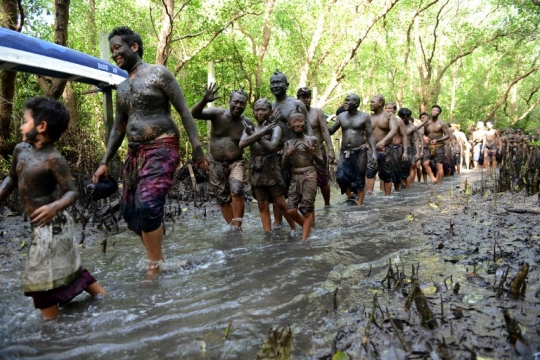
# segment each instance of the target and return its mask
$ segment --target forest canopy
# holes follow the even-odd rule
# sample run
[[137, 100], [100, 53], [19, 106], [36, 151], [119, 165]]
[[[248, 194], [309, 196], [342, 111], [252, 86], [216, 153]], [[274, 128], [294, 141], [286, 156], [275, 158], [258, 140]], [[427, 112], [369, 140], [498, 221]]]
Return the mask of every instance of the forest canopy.
[[[496, 128], [517, 127], [531, 131], [539, 128], [540, 102], [540, 7], [537, 0], [376, 0], [352, 2], [341, 0], [184, 0], [88, 0], [82, 1], [56, 0], [2, 0], [2, 26], [100, 57], [100, 33], [107, 33], [116, 26], [125, 25], [138, 32], [144, 40], [146, 62], [166, 65], [177, 78], [183, 89], [189, 105], [193, 106], [202, 96], [208, 80], [208, 63], [213, 63], [221, 97], [213, 106], [227, 106], [228, 92], [244, 87], [252, 103], [259, 97], [273, 98], [269, 88], [269, 77], [277, 69], [286, 74], [290, 82], [289, 95], [294, 96], [298, 87], [305, 86], [316, 88], [316, 105], [329, 114], [334, 113], [347, 94], [356, 93], [362, 97], [362, 109], [367, 112], [370, 96], [383, 93], [387, 101], [413, 109], [413, 116], [437, 103], [443, 108], [443, 120], [458, 122], [465, 128], [481, 120], [494, 122]], [[22, 103], [29, 97], [42, 94], [64, 99], [72, 115], [73, 122], [62, 144], [68, 157], [79, 166], [95, 164], [104, 148], [104, 135], [102, 96], [89, 86], [2, 70], [0, 101], [0, 151], [5, 159], [19, 138], [18, 127], [23, 112]], [[198, 124], [203, 139], [206, 134], [206, 124]], [[82, 150], [89, 146], [96, 154]]]

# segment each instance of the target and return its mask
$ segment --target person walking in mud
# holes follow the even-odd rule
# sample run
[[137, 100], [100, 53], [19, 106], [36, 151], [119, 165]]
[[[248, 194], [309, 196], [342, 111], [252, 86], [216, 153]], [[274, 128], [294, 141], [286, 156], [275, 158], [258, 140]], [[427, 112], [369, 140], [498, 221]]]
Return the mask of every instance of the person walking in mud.
[[[410, 144], [405, 123], [400, 117], [396, 116], [397, 108], [396, 103], [388, 103], [385, 107], [385, 111], [391, 113], [395, 117], [398, 130], [392, 140], [392, 143], [388, 147], [389, 152], [392, 165], [392, 181], [394, 185], [394, 190], [399, 193], [402, 183], [406, 186], [406, 180], [409, 174], [407, 170], [406, 174], [402, 171], [404, 167], [409, 167], [410, 163], [409, 156], [406, 152]], [[381, 181], [381, 191], [384, 187]], [[407, 158], [407, 160], [403, 160], [403, 158]]]
[[417, 126], [411, 121], [412, 111], [409, 109], [404, 107], [399, 109], [398, 113], [398, 117], [403, 121], [409, 142], [408, 146], [406, 150], [409, 160], [402, 163], [402, 178], [405, 182], [406, 189], [409, 189], [415, 178], [416, 172], [416, 163], [417, 151], [420, 146], [420, 139], [418, 131], [421, 128], [427, 123], [428, 119], [427, 118]]
[[319, 144], [316, 137], [304, 134], [305, 128], [310, 126], [307, 122], [307, 118], [299, 107], [288, 114], [288, 125], [293, 132], [295, 137], [284, 144], [283, 157], [281, 164], [282, 170], [291, 166], [292, 176], [289, 191], [288, 205], [287, 207], [289, 215], [298, 223], [303, 227], [302, 236], [302, 240], [306, 240], [310, 234], [314, 218], [314, 206], [317, 189], [317, 174], [315, 168], [315, 162], [321, 166], [325, 163], [321, 153]]
[[495, 172], [497, 165], [497, 154], [501, 151], [502, 145], [500, 137], [497, 130], [493, 128], [492, 122], [486, 122], [487, 130], [484, 131], [484, 135], [483, 139], [482, 146], [484, 153], [484, 168], [488, 169], [493, 172]]
[[[392, 170], [394, 166], [397, 166], [389, 156], [391, 156], [388, 147], [398, 130], [397, 119], [393, 114], [385, 111], [385, 98], [381, 95], [374, 95], [370, 102], [370, 108], [372, 112], [370, 117], [373, 137], [375, 142], [376, 156], [368, 162], [366, 174], [366, 194], [371, 194], [374, 188], [375, 177], [378, 173], [380, 179], [384, 182], [384, 190], [385, 196], [389, 196], [391, 193], [393, 174]], [[408, 156], [404, 152], [402, 160], [407, 160]]]
[[244, 213], [244, 197], [243, 193], [244, 181], [244, 170], [243, 149], [239, 145], [245, 126], [253, 126], [252, 121], [242, 115], [247, 105], [248, 95], [242, 90], [234, 90], [229, 97], [229, 109], [217, 108], [203, 109], [207, 104], [218, 99], [217, 93], [218, 88], [212, 83], [206, 90], [203, 99], [194, 106], [191, 111], [194, 118], [211, 121], [210, 147], [209, 184], [209, 193], [218, 199], [222, 215], [226, 222], [236, 229], [241, 229]]
[[342, 195], [345, 192], [350, 200], [353, 194], [357, 194], [357, 206], [363, 205], [365, 193], [365, 182], [368, 159], [368, 145], [369, 143], [370, 158], [376, 158], [375, 143], [372, 133], [370, 117], [367, 114], [358, 110], [360, 102], [360, 97], [355, 94], [351, 94], [346, 97], [344, 105], [346, 111], [339, 114], [336, 119], [330, 130], [330, 134], [334, 134], [340, 127], [342, 130], [342, 139], [337, 172], [337, 181], [340, 187]]
[[[438, 117], [443, 110], [437, 105], [433, 105], [431, 111], [431, 118], [424, 128], [424, 145], [423, 164], [429, 177], [430, 177], [432, 184], [442, 184], [444, 173], [443, 165], [445, 154], [445, 141], [450, 138], [450, 135], [447, 124]], [[436, 176], [434, 175], [430, 165], [433, 160], [436, 168]]]
[[287, 206], [284, 194], [285, 193], [284, 184], [281, 172], [281, 165], [278, 161], [276, 150], [281, 137], [281, 129], [277, 124], [277, 116], [273, 116], [272, 104], [267, 99], [261, 98], [254, 103], [254, 116], [258, 123], [255, 127], [250, 126], [246, 126], [243, 132], [239, 145], [241, 148], [250, 147], [250, 171], [249, 178], [252, 193], [257, 202], [264, 231], [271, 232], [271, 219], [269, 209], [269, 200], [272, 199], [274, 203], [285, 217], [290, 226], [293, 231], [297, 228], [294, 221], [287, 211]]
[[[108, 294], [89, 272], [82, 267], [78, 244], [74, 237], [73, 220], [67, 210], [78, 198], [77, 189], [66, 161], [54, 147], [54, 144], [68, 127], [69, 113], [66, 107], [58, 101], [44, 97], [35, 97], [26, 101], [23, 122], [20, 128], [23, 142], [18, 144], [15, 148], [9, 173], [0, 186], [0, 204], [16, 187], [23, 203], [25, 213], [30, 217], [32, 237], [22, 281], [24, 294], [33, 298], [35, 308], [40, 309], [44, 319], [49, 320], [56, 318], [59, 314], [59, 305], [68, 302], [84, 290], [93, 296]], [[61, 195], [57, 197], [57, 187]]]
[[478, 121], [476, 126], [476, 130], [472, 132], [472, 139], [471, 139], [473, 147], [473, 158], [474, 170], [478, 169], [479, 163], [481, 159], [481, 155], [483, 155], [483, 142], [485, 130], [484, 128], [484, 124], [482, 121]]
[[101, 176], [109, 177], [108, 165], [126, 137], [128, 141], [128, 154], [125, 164], [122, 212], [129, 229], [140, 236], [146, 251], [148, 260], [147, 278], [154, 278], [160, 273], [160, 264], [163, 260], [162, 246], [164, 206], [167, 194], [173, 183], [173, 176], [179, 162], [179, 130], [171, 115], [171, 104], [179, 113], [193, 149], [193, 159], [196, 165], [206, 169], [208, 165], [198, 137], [196, 127], [179, 84], [166, 67], [159, 65], [151, 65], [142, 61], [143, 51], [143, 44], [140, 36], [129, 28], [123, 26], [114, 29], [109, 35], [109, 42], [112, 58], [120, 68], [129, 72], [128, 78], [118, 85], [117, 92], [115, 122], [110, 134], [105, 154], [92, 179], [96, 184]]
[[[282, 150], [285, 142], [294, 138], [294, 132], [288, 127], [287, 118], [290, 113], [296, 109], [297, 109], [308, 119], [309, 115], [305, 106], [301, 101], [287, 95], [287, 91], [289, 86], [287, 76], [278, 70], [276, 70], [270, 78], [270, 89], [275, 98], [275, 102], [273, 104], [273, 109], [275, 113], [279, 113], [278, 124], [282, 131], [282, 135], [278, 149], [278, 155], [280, 162], [282, 157]], [[290, 184], [291, 176], [291, 171], [290, 167], [281, 170], [286, 188], [285, 198], [289, 197], [287, 193]], [[280, 226], [282, 221], [282, 215], [278, 208], [274, 205], [273, 209], [274, 213], [274, 226]], [[311, 126], [306, 126], [305, 129], [306, 134], [311, 136], [313, 135]]]
[[425, 112], [421, 112], [418, 119], [414, 119], [413, 124], [418, 127], [419, 127], [418, 131], [419, 141], [420, 139], [419, 146], [416, 150], [417, 152], [416, 169], [417, 179], [419, 183], [422, 179], [425, 184], [427, 181], [427, 173], [422, 163], [424, 144], [423, 140], [424, 132], [424, 128], [419, 126], [423, 123], [427, 123], [429, 120], [429, 115]]
[[[326, 116], [322, 110], [323, 109], [311, 107], [311, 90], [305, 86], [297, 90], [297, 97], [305, 106], [309, 114], [309, 121], [313, 134], [319, 142], [323, 159], [325, 160], [325, 164], [321, 166], [316, 165], [317, 175], [317, 184], [321, 191], [325, 206], [330, 206], [329, 164], [334, 164], [335, 156], [332, 140], [328, 128]], [[325, 148], [325, 142], [328, 148], [327, 152]]]
[[457, 148], [453, 150], [455, 150], [455, 162], [457, 174], [460, 175], [461, 171], [461, 165], [465, 162], [465, 169], [468, 170], [470, 161], [470, 154], [471, 146], [467, 139], [466, 135], [460, 131], [460, 124], [456, 123], [451, 123], [450, 125], [453, 131], [453, 136], [457, 142]]

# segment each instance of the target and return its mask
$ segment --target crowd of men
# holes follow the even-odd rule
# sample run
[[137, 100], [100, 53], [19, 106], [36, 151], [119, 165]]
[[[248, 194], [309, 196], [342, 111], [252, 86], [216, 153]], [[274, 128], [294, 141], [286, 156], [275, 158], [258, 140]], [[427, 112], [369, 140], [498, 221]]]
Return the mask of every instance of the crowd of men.
[[[316, 188], [320, 187], [325, 206], [330, 205], [330, 167], [337, 165], [336, 178], [342, 194], [347, 194], [347, 202], [362, 206], [366, 195], [372, 194], [378, 176], [381, 191], [388, 195], [403, 188], [408, 189], [415, 181], [441, 185], [444, 178], [471, 169], [470, 156], [473, 160], [473, 169], [484, 168], [494, 171], [509, 153], [515, 159], [525, 148], [529, 138], [522, 135], [520, 130], [501, 132], [493, 128], [493, 124], [478, 122], [468, 136], [461, 131], [459, 123], [448, 123], [441, 118], [442, 108], [433, 104], [429, 114], [424, 112], [414, 119], [411, 110], [405, 107], [398, 109], [395, 103], [386, 103], [383, 95], [375, 95], [370, 100], [370, 115], [359, 110], [361, 99], [357, 94], [349, 94], [334, 116], [328, 116], [320, 109], [311, 106], [312, 97], [310, 88], [304, 87], [297, 89], [297, 99], [287, 95], [289, 83], [285, 74], [277, 71], [270, 77], [270, 88], [275, 98], [273, 103], [265, 99], [258, 100], [254, 105], [254, 114], [257, 124], [242, 115], [248, 102], [248, 96], [240, 90], [230, 93], [229, 110], [213, 108], [203, 109], [205, 105], [217, 99], [217, 89], [214, 84], [209, 86], [203, 98], [192, 110], [193, 118], [212, 121], [210, 140], [210, 192], [219, 199], [224, 219], [238, 230], [241, 226], [244, 207], [243, 200], [244, 167], [242, 149], [249, 146], [251, 153], [249, 179], [254, 197], [258, 202], [264, 229], [271, 231], [269, 204], [274, 203], [274, 225], [280, 225], [284, 214], [292, 229], [296, 221], [306, 229], [305, 220], [312, 222]], [[291, 118], [301, 118], [305, 125], [300, 134], [291, 124]], [[341, 133], [337, 142], [339, 149], [334, 149], [332, 137], [339, 129]], [[308, 151], [311, 145], [317, 147], [317, 151]], [[295, 158], [293, 147], [299, 155]], [[298, 217], [297, 209], [304, 216]], [[291, 202], [291, 196], [299, 197]], [[322, 161], [317, 161], [320, 154]]]

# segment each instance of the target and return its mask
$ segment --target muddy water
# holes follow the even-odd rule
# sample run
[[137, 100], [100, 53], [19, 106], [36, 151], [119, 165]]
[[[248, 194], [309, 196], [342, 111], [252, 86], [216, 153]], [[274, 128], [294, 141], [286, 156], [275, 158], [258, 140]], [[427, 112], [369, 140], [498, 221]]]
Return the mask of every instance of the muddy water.
[[[169, 359], [200, 359], [254, 359], [270, 326], [290, 324], [294, 338], [294, 358], [299, 358], [330, 347], [335, 331], [326, 338], [320, 331], [322, 314], [333, 310], [332, 294], [340, 279], [360, 268], [365, 272], [371, 262], [376, 273], [392, 257], [400, 257], [399, 252], [426, 243], [426, 236], [408, 223], [406, 219], [414, 205], [425, 205], [438, 194], [449, 195], [451, 182], [447, 181], [432, 193], [426, 184], [415, 184], [411, 190], [385, 197], [379, 192], [366, 199], [366, 206], [360, 208], [343, 205], [344, 196], [333, 190], [332, 207], [324, 209], [319, 193], [316, 208], [316, 229], [308, 242], [301, 242], [300, 233], [291, 235], [285, 228], [276, 230], [268, 237], [262, 232], [256, 204], [249, 204], [246, 209], [243, 233], [228, 230], [217, 212], [204, 217], [198, 212], [189, 213], [170, 228], [163, 245], [167, 263], [160, 280], [152, 282], [144, 281], [144, 253], [139, 238], [127, 231], [109, 238], [107, 255], [103, 255], [97, 243], [82, 250], [83, 263], [111, 295], [105, 300], [89, 299], [87, 295], [81, 295], [64, 308], [58, 321], [45, 322], [20, 290], [21, 267], [0, 271], [0, 358], [59, 359]], [[371, 293], [350, 287], [340, 295], [348, 307], [371, 302]], [[453, 187], [462, 186], [466, 176], [452, 180]], [[227, 339], [223, 336], [230, 320], [232, 324]], [[421, 212], [415, 211], [413, 216], [422, 218]]]

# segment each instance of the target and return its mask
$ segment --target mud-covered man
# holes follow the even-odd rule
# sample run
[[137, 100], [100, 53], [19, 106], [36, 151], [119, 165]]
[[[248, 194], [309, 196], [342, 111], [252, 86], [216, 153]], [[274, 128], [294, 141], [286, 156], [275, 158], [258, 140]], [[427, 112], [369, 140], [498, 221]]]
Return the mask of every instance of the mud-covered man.
[[495, 170], [497, 166], [497, 156], [502, 148], [502, 144], [501, 139], [497, 130], [493, 128], [492, 122], [486, 122], [487, 130], [484, 131], [484, 135], [482, 145], [484, 153], [484, 168], [489, 169]]
[[245, 126], [253, 126], [252, 122], [246, 117], [242, 115], [247, 105], [248, 97], [242, 89], [231, 92], [229, 99], [229, 109], [217, 108], [203, 109], [207, 104], [217, 99], [217, 90], [215, 84], [211, 84], [207, 89], [202, 100], [192, 108], [192, 116], [197, 119], [211, 121], [210, 147], [209, 184], [209, 193], [216, 197], [220, 203], [220, 208], [225, 221], [236, 229], [241, 228], [244, 211], [244, 199], [243, 195], [244, 171], [243, 149], [239, 145]]
[[[279, 114], [278, 123], [282, 131], [282, 135], [278, 149], [278, 155], [281, 159], [282, 154], [282, 150], [285, 142], [294, 138], [294, 133], [287, 125], [287, 118], [290, 113], [297, 110], [304, 114], [306, 120], [310, 117], [305, 106], [301, 101], [287, 95], [287, 92], [289, 85], [286, 75], [276, 69], [270, 78], [270, 89], [275, 98], [275, 102], [273, 104], [273, 109], [276, 114]], [[291, 180], [291, 171], [290, 166], [282, 170], [283, 177], [287, 191]], [[275, 225], [280, 225], [282, 221], [281, 214], [278, 208], [274, 206]], [[304, 130], [306, 134], [312, 136], [312, 130], [311, 126], [306, 126]], [[285, 196], [287, 199], [287, 192]]]
[[482, 121], [478, 121], [476, 126], [476, 130], [472, 132], [472, 140], [471, 138], [473, 149], [473, 157], [474, 169], [478, 169], [478, 167], [483, 149], [483, 140], [485, 131], [484, 127], [484, 123]]
[[[393, 137], [392, 142], [388, 147], [390, 157], [392, 166], [392, 177], [395, 191], [400, 191], [402, 183], [406, 186], [406, 181], [408, 177], [408, 172], [403, 171], [404, 167], [409, 167], [410, 163], [409, 153], [406, 150], [408, 149], [410, 142], [405, 123], [399, 116], [395, 117], [398, 129], [395, 136]], [[385, 111], [395, 116], [397, 111], [397, 103], [388, 103], [385, 107]], [[385, 184], [382, 184], [381, 188], [382, 190]]]
[[[370, 108], [372, 112], [370, 117], [377, 156], [372, 160], [368, 162], [366, 177], [366, 190], [368, 194], [372, 192], [374, 187], [375, 177], [378, 173], [379, 177], [384, 183], [384, 192], [387, 197], [391, 194], [392, 180], [393, 180], [392, 163], [390, 162], [388, 145], [391, 144], [393, 138], [398, 130], [398, 126], [396, 118], [393, 114], [385, 111], [385, 98], [381, 95], [374, 95], [370, 102]], [[402, 155], [406, 157], [406, 153]]]
[[159, 65], [152, 65], [142, 62], [143, 44], [139, 35], [127, 27], [117, 27], [109, 35], [109, 42], [112, 58], [120, 68], [128, 71], [129, 77], [118, 86], [117, 93], [115, 122], [110, 134], [105, 154], [93, 177], [94, 184], [102, 176], [108, 176], [109, 172], [108, 165], [126, 136], [129, 150], [124, 171], [124, 189], [122, 211], [129, 228], [140, 235], [146, 250], [149, 263], [148, 278], [153, 278], [158, 274], [163, 256], [161, 246], [163, 230], [162, 226], [165, 200], [169, 190], [173, 183], [173, 175], [179, 162], [179, 130], [171, 115], [171, 103], [178, 112], [193, 148], [193, 159], [197, 165], [206, 168], [207, 162], [201, 147], [194, 122], [179, 84], [166, 67]]
[[[317, 174], [317, 184], [321, 191], [325, 205], [326, 206], [330, 205], [329, 165], [334, 163], [335, 157], [331, 136], [328, 129], [326, 116], [322, 110], [323, 109], [311, 107], [312, 96], [310, 88], [305, 87], [297, 89], [297, 98], [304, 103], [309, 114], [309, 121], [313, 135], [316, 137], [319, 142], [324, 162], [324, 166], [316, 166]], [[325, 142], [328, 149], [326, 152]]]
[[365, 182], [368, 159], [367, 151], [370, 151], [370, 158], [376, 158], [375, 145], [374, 139], [372, 133], [371, 120], [367, 114], [358, 110], [360, 102], [360, 97], [355, 94], [349, 94], [345, 100], [344, 107], [346, 111], [339, 114], [334, 123], [330, 129], [330, 133], [333, 134], [340, 128], [342, 129], [342, 140], [338, 165], [337, 176], [337, 181], [340, 187], [342, 195], [345, 192], [350, 199], [353, 193], [357, 195], [357, 206], [363, 205], [365, 193]]
[[[424, 135], [423, 139], [425, 145], [423, 155], [423, 165], [433, 184], [437, 183], [441, 186], [444, 175], [444, 169], [443, 164], [446, 155], [445, 148], [445, 141], [450, 138], [450, 134], [448, 126], [443, 120], [439, 119], [442, 109], [437, 105], [433, 105], [431, 111], [431, 117], [429, 122], [424, 126]], [[436, 176], [434, 175], [429, 162], [435, 163], [436, 172]]]
[[402, 166], [402, 178], [405, 182], [405, 186], [408, 190], [414, 181], [416, 171], [416, 160], [417, 154], [420, 144], [420, 139], [418, 130], [426, 124], [429, 118], [427, 118], [417, 126], [413, 122], [411, 118], [413, 112], [409, 109], [404, 107], [399, 109], [398, 113], [398, 117], [403, 121], [409, 142], [408, 146], [406, 150], [408, 157], [408, 161], [403, 161]]

